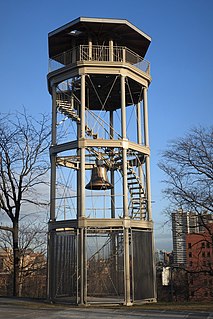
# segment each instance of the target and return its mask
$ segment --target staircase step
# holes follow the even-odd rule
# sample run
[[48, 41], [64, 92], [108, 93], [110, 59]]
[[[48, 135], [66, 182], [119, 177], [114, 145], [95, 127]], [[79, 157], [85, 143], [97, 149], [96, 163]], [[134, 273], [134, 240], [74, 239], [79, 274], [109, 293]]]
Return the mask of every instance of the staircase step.
[[[135, 212], [140, 212], [145, 211], [146, 207], [141, 207], [137, 206], [139, 207], [132, 207], [132, 212], [137, 213]], [[146, 212], [143, 212], [143, 214], [146, 214]]]
[[128, 189], [132, 190], [135, 190], [142, 189], [142, 186], [138, 185], [140, 186], [135, 187], [131, 187]]
[[80, 118], [78, 117], [74, 117], [69, 115], [69, 113], [67, 113], [67, 117], [68, 116], [74, 120], [75, 121], [79, 123], [80, 123]]
[[137, 202], [137, 206], [135, 202], [135, 205], [132, 206], [132, 209], [144, 209], [145, 207], [144, 205], [143, 207], [141, 203], [140, 206]]
[[70, 105], [59, 103], [58, 105], [60, 109], [65, 110], [69, 110], [70, 109]]
[[[78, 123], [82, 122], [80, 118], [74, 109], [70, 107], [70, 103], [65, 101], [58, 101], [57, 103], [59, 107], [59, 110], [65, 115], [72, 119]], [[92, 136], [94, 140], [98, 138], [98, 134], [93, 132], [93, 130], [86, 125], [85, 126], [85, 130], [88, 136]]]
[[[131, 185], [135, 185], [139, 183], [137, 182], [128, 182], [129, 187]], [[141, 187], [142, 189], [142, 186]]]
[[77, 113], [74, 112], [70, 113], [69, 111], [70, 116], [73, 118], [79, 118], [80, 119]]
[[117, 162], [117, 161], [121, 161], [123, 159], [120, 157], [114, 157], [114, 161]]
[[146, 208], [146, 203], [144, 200], [144, 195], [145, 197], [143, 186], [141, 181], [137, 174], [134, 170], [134, 167], [130, 164], [132, 163], [128, 163], [128, 171], [127, 173], [128, 187], [130, 194], [131, 197], [129, 205], [130, 215], [133, 219], [138, 219], [138, 220], [146, 217], [146, 211], [144, 212]]
[[144, 209], [145, 207], [145, 205], [144, 204], [139, 202], [132, 203], [132, 206], [129, 206], [135, 209]]

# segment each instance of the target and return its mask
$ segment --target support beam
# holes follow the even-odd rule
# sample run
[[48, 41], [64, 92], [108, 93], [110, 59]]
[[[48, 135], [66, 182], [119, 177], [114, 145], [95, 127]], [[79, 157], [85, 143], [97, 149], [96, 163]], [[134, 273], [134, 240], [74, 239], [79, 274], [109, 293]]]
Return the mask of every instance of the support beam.
[[[85, 258], [86, 260], [85, 252], [85, 229], [81, 227], [80, 232], [80, 268], [81, 266], [80, 275], [81, 273], [80, 282], [80, 302], [81, 304], [85, 304], [87, 296], [86, 295], [86, 273], [87, 269], [85, 269]], [[80, 198], [79, 201], [80, 206], [79, 209], [78, 214], [79, 218], [85, 217], [85, 147], [80, 148], [80, 183], [78, 183], [78, 193]], [[79, 138], [85, 138], [85, 83], [85, 74], [82, 74], [81, 79], [81, 97], [80, 116], [81, 120], [80, 125], [80, 134]]]
[[[81, 217], [85, 217], [85, 147], [82, 147], [80, 150], [80, 185], [77, 186], [80, 187], [79, 193], [80, 195], [80, 212], [79, 216]], [[80, 138], [85, 138], [85, 76], [84, 73], [81, 77], [81, 105], [80, 114], [81, 118], [80, 127]]]
[[126, 139], [126, 106], [125, 89], [125, 76], [123, 75], [121, 75], [121, 135], [123, 139]]
[[141, 105], [140, 103], [141, 102], [137, 103], [136, 107], [137, 121], [137, 143], [141, 145], [142, 143], [142, 134], [141, 119]]
[[[151, 197], [151, 190], [150, 171], [150, 157], [148, 156], [146, 156], [146, 185], [147, 201], [147, 205], [148, 215], [147, 217], [150, 222], [152, 220], [152, 216]], [[143, 92], [143, 104], [144, 122], [144, 138], [145, 146], [149, 147], [149, 143], [148, 116], [148, 110], [147, 93], [147, 89], [148, 88], [144, 87]]]
[[[124, 304], [128, 306], [129, 305], [131, 304], [130, 295], [130, 267], [129, 244], [129, 228], [125, 227], [123, 231], [124, 231], [124, 270], [125, 268], [124, 277], [125, 299]], [[128, 195], [127, 172], [127, 149], [123, 147], [122, 152], [122, 159], [123, 181], [123, 216], [124, 220], [129, 218], [128, 211]], [[122, 139], [126, 139], [127, 138], [126, 131], [126, 103], [125, 80], [125, 76], [121, 75], [121, 125]]]
[[80, 134], [80, 138], [85, 138], [85, 91], [86, 93], [85, 84], [85, 74], [82, 74], [81, 77], [81, 103], [80, 116], [81, 120], [80, 125], [81, 130]]
[[52, 141], [51, 145], [56, 145], [56, 141], [57, 125], [57, 113], [56, 96], [56, 87], [57, 86], [53, 85], [52, 90], [52, 136], [51, 134]]
[[129, 255], [130, 257], [129, 236], [129, 228], [125, 228], [124, 231], [124, 271], [125, 269], [124, 274], [125, 280], [124, 284], [125, 288], [125, 299], [124, 303], [127, 307], [128, 306], [132, 305], [131, 299], [130, 288], [131, 290], [130, 283], [130, 260]]
[[[113, 188], [111, 190], [111, 218], [115, 218], [115, 187], [114, 189], [115, 181], [115, 173], [113, 167], [110, 172], [110, 177], [111, 175], [110, 181], [113, 186]], [[113, 115], [113, 111], [110, 111], [110, 139], [113, 139], [114, 137], [114, 124], [113, 119], [114, 121]]]
[[50, 184], [50, 221], [54, 221], [55, 220], [55, 216], [56, 202], [55, 204], [56, 198], [56, 157], [55, 155], [51, 155], [50, 161], [51, 163], [51, 168], [50, 175], [51, 180]]
[[83, 247], [84, 245], [84, 281], [83, 288], [84, 300], [84, 304], [87, 304], [87, 230], [85, 227], [84, 232], [84, 237], [83, 235], [84, 242]]
[[53, 233], [55, 232], [49, 231], [48, 234], [48, 239], [47, 243], [48, 247], [48, 259], [47, 270], [48, 274], [47, 289], [47, 298], [51, 303], [54, 299], [55, 289], [55, 269], [54, 260], [53, 255], [54, 257], [54, 250], [53, 252], [54, 246], [54, 242]]
[[[54, 221], [55, 219], [55, 210], [56, 190], [56, 154], [51, 154], [50, 157], [51, 166], [50, 179], [51, 179], [50, 182], [51, 186], [50, 187], [50, 221]], [[52, 146], [56, 145], [56, 135], [57, 131], [56, 126], [57, 116], [56, 97], [56, 86], [53, 86], [52, 91], [52, 134], [51, 139], [52, 137]]]
[[[81, 197], [80, 191], [81, 177], [80, 170], [77, 170], [77, 183], [76, 187], [77, 191], [77, 218], [78, 220], [81, 215], [81, 204], [80, 195]], [[80, 137], [81, 131], [80, 123], [77, 123], [77, 139], [81, 138]], [[77, 154], [78, 158], [81, 158], [81, 153], [79, 148], [77, 148]], [[77, 113], [80, 118], [80, 107], [78, 104], [77, 109]]]
[[[139, 101], [136, 106], [136, 113], [137, 119], [136, 117], [137, 123], [137, 143], [140, 145], [142, 145], [142, 134], [141, 117], [141, 105]], [[142, 164], [140, 163], [138, 163], [138, 175], [141, 183], [142, 184], [144, 189], [143, 181], [143, 177]], [[143, 204], [141, 199], [140, 204], [140, 219], [144, 218], [143, 217], [142, 206]], [[142, 195], [143, 190], [141, 188], [140, 190], [140, 198], [142, 198], [143, 193]]]
[[[128, 217], [128, 194], [127, 175], [127, 150], [128, 149], [124, 148], [122, 150], [122, 160], [123, 180], [123, 218]], [[122, 139], [126, 140], [126, 102], [125, 93], [126, 95], [125, 88], [125, 76], [121, 75], [121, 125]]]
[[143, 106], [144, 122], [144, 140], [145, 146], [148, 146], [149, 148], [149, 137], [148, 120], [148, 104], [147, 93], [147, 89], [148, 88], [144, 87], [143, 92]]
[[84, 273], [85, 275], [84, 268], [85, 253], [84, 248], [84, 229], [82, 228], [80, 228], [80, 247], [79, 251], [80, 259], [80, 304], [83, 305], [84, 303]]

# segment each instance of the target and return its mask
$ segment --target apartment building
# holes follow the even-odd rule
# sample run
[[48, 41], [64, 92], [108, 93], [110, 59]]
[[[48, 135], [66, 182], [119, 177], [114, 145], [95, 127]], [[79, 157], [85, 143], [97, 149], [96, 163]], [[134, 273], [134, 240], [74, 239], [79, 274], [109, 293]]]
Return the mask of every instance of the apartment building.
[[212, 214], [205, 213], [201, 215], [195, 213], [179, 211], [173, 213], [172, 216], [173, 249], [173, 267], [177, 269], [183, 269], [187, 275], [188, 281], [188, 295], [190, 300], [213, 300], [213, 240], [212, 242], [213, 234], [213, 218]]
[[188, 278], [189, 292], [189, 298], [192, 300], [213, 300], [213, 247], [212, 243], [213, 223], [208, 223], [206, 229], [199, 233], [191, 233], [186, 235], [186, 254]]
[[179, 210], [173, 213], [172, 214], [172, 226], [173, 246], [173, 263], [175, 267], [182, 265], [183, 267], [186, 263], [186, 236], [188, 229], [188, 223], [189, 219], [187, 217], [187, 213], [182, 211], [183, 210]]

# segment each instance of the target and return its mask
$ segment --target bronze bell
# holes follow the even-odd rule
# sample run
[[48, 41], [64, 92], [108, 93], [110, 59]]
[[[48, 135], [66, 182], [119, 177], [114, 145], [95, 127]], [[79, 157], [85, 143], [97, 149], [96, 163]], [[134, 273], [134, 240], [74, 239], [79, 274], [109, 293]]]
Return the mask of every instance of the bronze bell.
[[93, 168], [92, 169], [92, 173], [90, 182], [87, 184], [85, 188], [91, 190], [103, 190], [112, 189], [113, 187], [114, 186], [110, 183], [109, 183], [107, 175], [107, 170], [105, 166], [97, 166]]

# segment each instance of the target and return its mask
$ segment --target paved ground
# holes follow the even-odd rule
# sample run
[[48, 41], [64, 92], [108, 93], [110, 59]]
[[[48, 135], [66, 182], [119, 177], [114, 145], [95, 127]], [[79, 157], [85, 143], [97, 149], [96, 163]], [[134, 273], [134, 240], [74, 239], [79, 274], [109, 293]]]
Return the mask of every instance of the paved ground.
[[91, 319], [119, 319], [123, 318], [134, 319], [146, 318], [151, 319], [179, 319], [183, 318], [188, 319], [213, 319], [213, 313], [205, 312], [172, 311], [152, 310], [145, 310], [140, 308], [132, 307], [127, 308], [125, 307], [94, 307], [74, 307], [58, 305], [53, 305], [53, 306], [43, 303], [39, 303], [28, 301], [0, 298], [0, 318], [3, 319], [66, 319], [74, 318], [75, 319], [84, 319], [82, 318]]

